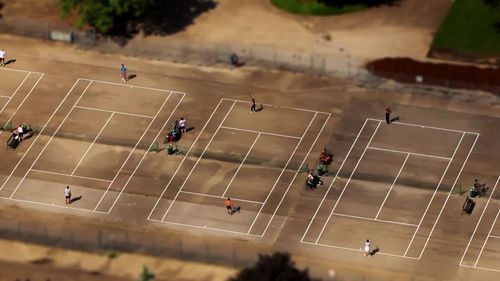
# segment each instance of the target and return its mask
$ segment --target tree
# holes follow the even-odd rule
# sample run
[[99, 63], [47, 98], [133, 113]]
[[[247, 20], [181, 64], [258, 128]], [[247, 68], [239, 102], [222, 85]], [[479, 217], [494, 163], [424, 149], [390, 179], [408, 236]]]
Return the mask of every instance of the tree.
[[254, 266], [246, 268], [240, 271], [237, 276], [230, 279], [229, 281], [253, 281], [257, 280], [262, 281], [319, 281], [319, 279], [310, 279], [307, 268], [301, 271], [295, 267], [295, 263], [291, 259], [291, 255], [288, 253], [277, 252], [271, 255], [259, 255], [259, 260]]
[[157, 34], [162, 35], [176, 32], [183, 29], [187, 25], [191, 24], [196, 16], [216, 6], [214, 0], [59, 0], [59, 6], [62, 18], [67, 18], [71, 16], [76, 16], [75, 26], [79, 27], [88, 26], [94, 27], [99, 32], [103, 34], [126, 36], [129, 37], [142, 30], [146, 35], [153, 34]]
[[152, 281], [154, 278], [154, 274], [150, 271], [149, 271], [148, 267], [144, 265], [143, 268], [142, 272], [141, 272], [139, 277], [139, 281]]
[[490, 7], [491, 8], [497, 8], [499, 6], [500, 2], [500, 0], [483, 0], [483, 3]]

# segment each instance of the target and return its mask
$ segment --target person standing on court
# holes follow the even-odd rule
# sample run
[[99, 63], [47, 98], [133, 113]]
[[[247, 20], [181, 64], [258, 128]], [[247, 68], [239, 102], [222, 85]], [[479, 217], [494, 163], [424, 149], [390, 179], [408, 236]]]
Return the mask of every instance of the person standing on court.
[[388, 106], [385, 111], [385, 119], [387, 124], [389, 124], [395, 121], [399, 121], [399, 116], [396, 117], [391, 119], [390, 116], [392, 112], [390, 108]]
[[127, 69], [124, 64], [121, 64], [121, 70], [120, 68], [122, 80], [124, 83], [127, 81], [128, 77], [127, 73]]
[[185, 134], [186, 132], [186, 121], [184, 117], [181, 117], [178, 126], [179, 124], [179, 128], [182, 134]]
[[228, 197], [224, 202], [225, 207], [226, 206], [228, 214], [232, 215], [230, 214], [232, 214], [233, 204], [232, 200]]
[[365, 256], [371, 255], [369, 254], [371, 253], [370, 246], [370, 241], [368, 238], [365, 243], [364, 248]]
[[4, 49], [0, 49], [0, 65], [3, 66], [5, 65], [6, 53]]
[[254, 98], [252, 98], [252, 100], [251, 113], [255, 113], [256, 111], [256, 103]]
[[71, 203], [71, 191], [69, 186], [68, 185], [64, 191], [65, 200], [65, 204], [67, 205]]

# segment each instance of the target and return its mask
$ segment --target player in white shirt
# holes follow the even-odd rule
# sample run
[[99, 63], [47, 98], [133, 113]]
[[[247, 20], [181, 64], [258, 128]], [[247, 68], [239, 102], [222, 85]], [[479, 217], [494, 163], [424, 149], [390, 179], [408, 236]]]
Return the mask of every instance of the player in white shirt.
[[181, 117], [178, 126], [179, 124], [179, 128], [182, 134], [186, 133], [186, 119], [185, 119], [182, 117]]
[[0, 65], [2, 66], [6, 65], [5, 64], [6, 53], [4, 49], [0, 49]]
[[371, 252], [370, 247], [370, 241], [368, 238], [365, 243], [364, 249], [365, 255], [366, 256], [370, 255]]
[[65, 200], [65, 204], [67, 205], [71, 203], [71, 191], [69, 186], [68, 185], [64, 191]]

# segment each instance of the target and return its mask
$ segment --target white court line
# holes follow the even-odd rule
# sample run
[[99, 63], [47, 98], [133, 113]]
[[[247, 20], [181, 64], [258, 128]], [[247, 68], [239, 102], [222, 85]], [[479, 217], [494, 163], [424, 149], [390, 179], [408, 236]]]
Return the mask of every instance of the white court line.
[[221, 126], [221, 128], [226, 129], [248, 132], [261, 134], [266, 135], [282, 137], [289, 138], [297, 139], [301, 139], [301, 137], [293, 136], [288, 135], [271, 133], [259, 131], [246, 129], [236, 128], [235, 127]]
[[334, 205], [334, 206], [320, 232], [316, 240], [315, 239], [315, 243], [319, 243], [318, 242], [331, 218], [331, 217], [335, 210], [343, 195], [355, 172], [368, 148], [369, 147], [381, 124], [381, 122], [379, 121], [376, 128], [363, 151], [363, 152], [357, 162], [351, 174], [350, 175], [348, 180], [344, 186], [339, 197]]
[[75, 107], [80, 109], [84, 109], [88, 110], [104, 112], [110, 113], [114, 113], [116, 114], [132, 116], [137, 117], [141, 117], [150, 119], [154, 119], [156, 117], [152, 116], [144, 115], [131, 113], [116, 111], [102, 109], [94, 108], [89, 107], [81, 106], [76, 105]]
[[373, 147], [368, 147], [368, 149], [375, 150], [391, 152], [403, 154], [408, 154], [418, 156], [426, 157], [431, 158], [435, 158], [444, 160], [448, 160], [451, 158], [447, 157], [443, 157], [434, 155], [423, 154], [397, 150], [382, 148], [375, 147], [371, 146]]
[[463, 267], [477, 269], [489, 271], [496, 272], [500, 272], [500, 269], [496, 269], [481, 267], [477, 267], [479, 266], [474, 267], [469, 265], [460, 265]]
[[6, 96], [0, 95], [0, 98], [10, 99], [12, 97], [10, 96]]
[[84, 179], [88, 179], [96, 181], [109, 182], [111, 182], [111, 180], [108, 180], [96, 178], [83, 176], [67, 174], [63, 173], [56, 172], [43, 170], [33, 169], [31, 169], [30, 172], [34, 172], [50, 174], [58, 175], [63, 176], [80, 178]]
[[[290, 182], [285, 192], [279, 202], [266, 226], [261, 236], [262, 237], [265, 235], [270, 225], [281, 205], [288, 192], [300, 171], [300, 168], [299, 168]], [[302, 167], [309, 156], [309, 155], [316, 143], [319, 138], [319, 137], [323, 131], [331, 116], [331, 114], [328, 114], [328, 118], [325, 121], [322, 127], [318, 133], [314, 141], [310, 147], [300, 166], [298, 167]]]
[[149, 221], [151, 221], [166, 224], [170, 224], [185, 227], [189, 227], [208, 230], [214, 231], [218, 231], [233, 234], [244, 235], [256, 237], [260, 237], [258, 235], [248, 234], [244, 232], [232, 231], [231, 230], [215, 228], [206, 226], [202, 226], [187, 224], [180, 223], [168, 221], [162, 221], [148, 218]]
[[169, 99], [172, 93], [171, 91], [170, 93], [166, 98], [159, 109], [151, 120], [141, 136], [133, 148], [129, 153], [127, 157], [114, 177], [104, 193], [98, 202], [94, 209], [95, 212], [99, 206], [116, 179], [122, 171], [124, 167], [130, 158], [133, 154], [140, 143], [144, 137], [159, 114], [162, 110], [166, 103]]
[[[365, 252], [360, 248], [352, 248], [340, 246], [331, 245], [327, 244], [320, 243], [316, 243], [304, 241], [302, 243], [310, 245], [326, 247], [338, 249], [353, 251], [358, 252]], [[386, 253], [381, 251], [376, 254], [378, 255], [382, 255], [400, 258], [415, 259], [417, 259], [413, 257], [409, 257], [396, 254], [388, 253]]]
[[[0, 110], [0, 113], [4, 112], [3, 111], [10, 102], [12, 99], [28, 78], [30, 74], [31, 73], [27, 73], [23, 80], [22, 81], [17, 87], [13, 93], [9, 96], [0, 96], [5, 98], [9, 99], [8, 100]], [[5, 122], [8, 123], [8, 122], [9, 121]]]
[[[209, 194], [194, 192], [186, 191], [182, 190], [181, 193], [184, 193], [194, 195], [207, 197], [220, 199], [224, 199], [227, 197], [217, 195], [213, 195]], [[246, 202], [249, 203], [261, 205], [263, 204], [263, 202], [248, 200], [232, 197], [231, 196], [231, 200], [236, 201]]]
[[233, 175], [231, 179], [225, 189], [221, 197], [223, 198], [226, 197], [226, 193], [237, 175], [241, 168], [245, 162], [248, 156], [257, 142], [261, 134], [260, 132], [255, 139], [251, 146], [244, 157], [244, 158], [240, 164], [239, 165], [236, 171]]
[[[28, 93], [24, 98], [21, 103], [20, 103], [12, 114], [11, 116], [6, 123], [10, 122], [15, 115], [23, 104], [24, 104], [27, 99], [31, 94], [43, 77], [44, 75], [43, 73], [38, 79], [34, 85], [32, 87]], [[2, 107], [2, 112], [4, 108], [5, 108], [6, 104], [3, 109]], [[0, 131], [0, 135], [2, 132], [4, 131]]]
[[180, 188], [169, 207], [167, 209], [165, 213], [162, 218], [162, 221], [164, 221], [167, 215], [171, 208], [174, 204], [180, 192], [184, 186], [194, 170], [197, 166], [200, 161], [203, 157], [206, 151], [217, 134], [220, 128], [221, 124], [223, 124], [226, 119], [229, 115], [233, 108], [236, 103], [234, 101], [231, 107], [226, 114], [207, 144], [201, 154], [188, 174], [185, 178]]
[[176, 111], [178, 107], [184, 99], [185, 95], [184, 93], [179, 93], [183, 96], [182, 97], [177, 104], [170, 114], [166, 121], [158, 133], [146, 152], [141, 159], [138, 164], [134, 169], [134, 170], [126, 182], [115, 200], [111, 206], [107, 213], [109, 214], [112, 210], [119, 199], [127, 186], [144, 160], [148, 153], [147, 153], [151, 148], [164, 130], [166, 126], [169, 122], [171, 118]]
[[472, 241], [479, 226], [486, 211], [487, 207], [488, 207], [491, 200], [493, 194], [500, 179], [500, 176], [499, 176], [491, 193], [485, 206], [477, 223], [469, 241], [464, 252], [460, 261], [459, 265], [462, 265], [463, 261]]
[[348, 151], [348, 152], [338, 169], [336, 174], [332, 182], [329, 186], [322, 199], [319, 205], [310, 221], [308, 226], [305, 231], [301, 239], [301, 242], [304, 242], [304, 239], [308, 232], [316, 216], [324, 202], [332, 187], [338, 177], [339, 174], [345, 162], [349, 156], [361, 133], [364, 129], [365, 125], [367, 124], [367, 120], [365, 120], [353, 143]]
[[86, 212], [93, 213], [102, 213], [104, 212], [97, 211], [93, 211], [89, 209], [80, 208], [76, 207], [71, 207], [71, 205], [68, 206], [64, 205], [51, 204], [35, 201], [20, 199], [10, 198], [0, 197], [0, 199], [17, 202], [23, 203], [40, 205], [44, 206], [60, 208], [68, 210], [73, 210]]
[[[462, 135], [454, 151], [450, 160], [449, 160], [447, 165], [436, 187], [432, 196], [428, 202], [427, 206], [421, 218], [417, 228], [414, 233], [411, 240], [410, 241], [404, 254], [406, 256], [416, 236], [417, 232], [418, 232], [423, 221], [438, 190], [443, 180], [446, 175], [449, 168], [458, 150], [465, 135], [465, 133], [462, 133]], [[425, 250], [425, 248], [424, 248], [421, 253], [419, 257], [420, 258], [422, 254], [423, 250]]]
[[[391, 123], [392, 126], [392, 124], [399, 125], [403, 125], [421, 128], [425, 128], [430, 129], [448, 131], [458, 133], [462, 133], [480, 135], [477, 133], [473, 132], [463, 131], [451, 129], [436, 127], [423, 125], [413, 124], [411, 123], [399, 122], [400, 121]], [[385, 122], [384, 120], [371, 118], [366, 118], [374, 121]]]
[[452, 186], [451, 187], [447, 197], [441, 209], [435, 222], [427, 239], [423, 249], [420, 254], [419, 258], [422, 256], [431, 237], [440, 217], [441, 216], [452, 193], [453, 189], [457, 182], [472, 152], [479, 137], [479, 134], [477, 134], [472, 146], [466, 157], [466, 158]]
[[150, 220], [151, 216], [159, 203], [164, 194], [175, 177], [180, 169], [180, 168], [189, 154], [196, 143], [212, 118], [214, 114], [215, 114], [222, 103], [223, 100], [221, 99], [218, 104], [214, 110], [211, 114], [209, 118], [204, 125], [202, 129], [188, 150], [177, 167], [174, 173], [160, 195], [148, 216], [148, 220]]
[[41, 74], [39, 75], [44, 74], [44, 73], [33, 71], [23, 70], [11, 68], [0, 68], [0, 70], [5, 71], [10, 71], [17, 72], [28, 73]]
[[[21, 180], [12, 193], [9, 198], [12, 199], [14, 195], [28, 174], [29, 172], [34, 166], [43, 153], [62, 126], [72, 112], [74, 108], [74, 105], [59, 125], [56, 130], [45, 145], [42, 150], [38, 155], [29, 168]], [[80, 95], [76, 103], [75, 103], [76, 105], [86, 92], [92, 83], [89, 83], [85, 89]], [[41, 135], [41, 131], [40, 133], [37, 135]], [[51, 118], [54, 116], [53, 114]], [[47, 122], [46, 125], [48, 124]]]
[[[261, 103], [257, 103], [268, 107], [269, 107], [277, 109], [288, 109], [300, 111], [314, 113], [323, 114], [327, 115], [332, 113], [319, 111], [305, 109], [301, 108], [297, 108], [284, 106], [278, 106], [270, 104]], [[251, 104], [253, 102], [248, 101], [232, 99], [227, 98], [223, 98], [223, 100], [227, 100], [236, 102], [243, 103]]]
[[157, 88], [146, 87], [142, 86], [138, 86], [127, 84], [111, 82], [98, 80], [88, 79], [84, 78], [80, 78], [80, 80], [85, 81], [89, 81], [102, 84], [106, 84], [111, 85], [124, 87], [131, 88], [143, 89], [147, 90], [164, 92], [169, 93], [177, 93], [184, 94], [186, 93], [176, 91], [168, 90]]
[[300, 140], [295, 147], [288, 160], [284, 166], [277, 179], [268, 193], [265, 199], [263, 204], [260, 208], [251, 225], [247, 233], [249, 234], [253, 228], [261, 212], [274, 190], [280, 180], [291, 160], [294, 156], [298, 148], [302, 142], [309, 129], [312, 124], [318, 113], [315, 113], [313, 117], [306, 128]]
[[500, 239], [500, 236], [492, 235], [488, 236], [491, 238]]
[[387, 200], [401, 173], [410, 155], [411, 154], [407, 154], [405, 159], [394, 180], [382, 203], [375, 217], [375, 220], [377, 220], [379, 215]]
[[500, 210], [498, 210], [493, 223], [492, 224], [489, 230], [487, 237], [484, 242], [482, 246], [478, 256], [474, 264], [474, 267], [476, 267], [478, 262], [479, 261], [485, 246], [486, 245], [488, 241], [491, 236], [491, 233], [495, 225], [500, 213]]
[[357, 219], [365, 220], [374, 221], [385, 223], [401, 225], [406, 226], [417, 227], [417, 225], [415, 224], [405, 223], [387, 220], [383, 220], [365, 217], [351, 215], [338, 213], [333, 213], [333, 215], [344, 217], [352, 218]]
[[48, 124], [52, 119], [56, 113], [58, 111], [69, 95], [74, 89], [78, 83], [79, 81], [78, 79], [73, 85], [64, 98], [55, 110], [49, 119], [44, 125], [41, 130], [37, 135], [33, 142], [30, 145], [27, 150], [18, 162], [14, 168], [0, 188], [0, 191], [4, 188], [5, 184], [9, 181], [15, 171], [36, 142], [36, 141], [42, 133]]
[[73, 176], [77, 169], [93, 146], [95, 142], [96, 142], [98, 138], [104, 130], [114, 115], [114, 113], [112, 113], [107, 120], [104, 125], [98, 133], [84, 154], [79, 161], [74, 169], [71, 174], [71, 176]]

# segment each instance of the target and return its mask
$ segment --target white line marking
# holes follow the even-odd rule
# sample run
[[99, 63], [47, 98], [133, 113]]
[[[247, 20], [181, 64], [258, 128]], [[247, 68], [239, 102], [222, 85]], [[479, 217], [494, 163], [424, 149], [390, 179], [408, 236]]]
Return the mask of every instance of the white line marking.
[[391, 152], [403, 154], [408, 154], [412, 155], [425, 157], [434, 158], [445, 160], [449, 160], [451, 158], [447, 157], [444, 157], [432, 155], [416, 153], [411, 152], [403, 151], [396, 150], [383, 148], [374, 147], [370, 147], [367, 149], [375, 150]]
[[80, 178], [84, 179], [88, 179], [96, 181], [109, 182], [111, 182], [111, 180], [102, 179], [90, 177], [75, 175], [68, 174], [56, 172], [43, 170], [33, 169], [31, 169], [30, 172], [34, 172], [50, 174], [58, 175], [63, 176]]
[[[32, 163], [29, 169], [28, 169], [23, 177], [9, 198], [12, 199], [15, 193], [18, 189], [28, 174], [29, 172], [34, 166], [43, 153], [59, 130], [72, 112], [74, 108], [74, 105], [71, 109], [57, 128], [56, 130], [50, 138], [36, 158]], [[85, 89], [81, 94], [75, 104], [81, 99], [88, 89], [90, 87], [91, 83], [89, 83]], [[55, 113], [56, 112], [54, 112], [51, 118], [51, 120]], [[41, 131], [37, 137], [37, 139], [40, 134], [41, 136]], [[46, 126], [48, 123], [47, 121]], [[60, 105], [61, 106], [62, 102]]]
[[312, 124], [318, 113], [315, 113], [302, 135], [301, 139], [298, 142], [288, 160], [279, 175], [278, 178], [273, 185], [271, 189], [268, 193], [265, 199], [264, 203], [260, 208], [251, 225], [248, 231], [248, 233], [250, 233], [264, 207], [274, 190], [280, 180], [291, 160], [294, 156], [298, 148], [302, 142], [309, 129]]
[[188, 224], [179, 223], [175, 222], [167, 221], [162, 221], [154, 219], [147, 219], [150, 221], [166, 224], [170, 224], [185, 227], [190, 227], [195, 228], [208, 230], [215, 231], [219, 231], [227, 233], [242, 235], [245, 235], [255, 237], [259, 237], [258, 235], [246, 234], [248, 233], [242, 232], [234, 231], [223, 229], [216, 228], [205, 226], [200, 226]]
[[500, 176], [499, 176], [492, 191], [491, 192], [487, 202], [476, 225], [474, 230], [468, 243], [460, 261], [459, 265], [462, 265], [463, 261], [472, 241], [479, 226], [481, 222], [485, 212], [488, 207], [491, 200], [493, 194], [498, 183], [500, 179]]
[[[201, 193], [186, 191], [183, 190], [179, 192], [183, 193], [200, 196], [215, 198], [220, 199], [225, 199], [225, 197], [224, 196], [214, 195], [209, 194]], [[231, 196], [231, 200], [236, 201], [246, 202], [249, 203], [261, 205], [264, 203], [262, 202], [249, 200], [232, 197]]]
[[96, 136], [93, 141], [85, 152], [84, 154], [79, 161], [74, 169], [71, 174], [73, 176], [80, 165], [99, 137], [106, 127], [114, 115], [114, 113], [111, 113], [109, 117], [102, 128], [101, 129]]
[[500, 236], [492, 235], [488, 236], [491, 238], [500, 239]]
[[168, 90], [157, 88], [146, 87], [142, 86], [138, 86], [127, 84], [119, 83], [104, 81], [90, 79], [80, 78], [81, 80], [86, 81], [91, 81], [96, 83], [112, 85], [116, 86], [127, 87], [132, 88], [149, 90], [156, 91], [164, 92], [169, 93], [177, 93], [184, 94], [186, 93], [176, 91]]
[[374, 221], [385, 223], [401, 225], [406, 226], [417, 227], [417, 225], [415, 224], [406, 223], [393, 221], [376, 219], [372, 218], [357, 216], [345, 214], [337, 213], [333, 213], [333, 215], [344, 217], [352, 218], [357, 219], [365, 220]]
[[[12, 97], [10, 96], [6, 96], [0, 95], [0, 98], [10, 99]], [[0, 110], [0, 112], [1, 112], [1, 111]]]
[[150, 119], [154, 119], [156, 117], [152, 116], [144, 115], [131, 113], [116, 111], [102, 109], [94, 108], [89, 107], [81, 106], [76, 105], [75, 107], [80, 109], [84, 109], [88, 110], [97, 111], [103, 112], [112, 113], [123, 115], [133, 116], [137, 117], [141, 117]]
[[[6, 123], [10, 122], [15, 115], [23, 104], [24, 104], [27, 99], [31, 94], [43, 77], [44, 75], [43, 73], [38, 79], [34, 85], [32, 87], [28, 93], [24, 98], [22, 101], [15, 110], [13, 114], [11, 116]], [[2, 132], [4, 131], [0, 131], [0, 135]]]
[[339, 174], [345, 162], [348, 158], [361, 133], [364, 129], [365, 125], [366, 125], [368, 120], [366, 119], [357, 135], [348, 152], [341, 164], [332, 182], [329, 186], [322, 199], [319, 205], [309, 223], [301, 239], [301, 242], [303, 242], [305, 237], [307, 234], [316, 216], [324, 202], [332, 187], [338, 177]]
[[489, 230], [488, 235], [483, 244], [480, 251], [478, 256], [474, 264], [474, 267], [476, 267], [478, 262], [479, 261], [485, 246], [487, 243], [487, 242], [491, 236], [491, 233], [495, 225], [500, 213], [500, 210], [498, 210], [496, 215], [494, 221]]
[[116, 179], [122, 171], [124, 167], [127, 163], [146, 134], [149, 130], [154, 121], [162, 110], [172, 93], [171, 91], [170, 93], [164, 101], [159, 109], [156, 113], [154, 117], [150, 121], [148, 125], [139, 139], [136, 143], [132, 150], [129, 153], [127, 157], [114, 177], [104, 193], [98, 202], [94, 209], [94, 212], [98, 208], [104, 198]]
[[[322, 114], [328, 115], [332, 113], [305, 109], [301, 108], [297, 108], [284, 106], [277, 106], [275, 105], [262, 103], [263, 106], [275, 108], [280, 109], [288, 109], [306, 112]], [[234, 101], [236, 102], [249, 104], [252, 102], [248, 101], [240, 100], [225, 98], [222, 99], [225, 100]]]
[[144, 155], [143, 156], [138, 164], [135, 168], [134, 170], [123, 187], [115, 200], [111, 206], [107, 213], [109, 214], [112, 210], [126, 188], [130, 181], [133, 177], [145, 158], [147, 156], [148, 152], [154, 144], [164, 130], [166, 126], [170, 122], [171, 118], [176, 111], [178, 107], [181, 103], [185, 96], [185, 94], [181, 93], [182, 97], [177, 104], [162, 127], [157, 134], [155, 138]]
[[477, 267], [479, 266], [474, 267], [469, 265], [460, 265], [460, 266], [468, 268], [478, 269], [483, 270], [495, 272], [500, 272], [500, 269], [496, 269], [481, 267]]
[[288, 192], [300, 171], [300, 167], [302, 167], [309, 156], [309, 155], [316, 143], [318, 139], [329, 120], [331, 116], [330, 114], [329, 114], [322, 127], [318, 133], [314, 141], [310, 147], [308, 151], [301, 164], [297, 170], [294, 176], [290, 182], [284, 194], [280, 200], [265, 228], [261, 236], [262, 237], [265, 235], [270, 225], [281, 205]]
[[226, 129], [248, 132], [261, 134], [266, 135], [282, 137], [288, 138], [299, 139], [302, 137], [292, 136], [288, 135], [271, 133], [259, 131], [238, 128], [225, 126], [221, 126], [221, 128]]
[[[31, 73], [27, 73], [23, 80], [18, 86], [12, 94], [11, 96], [1, 96], [3, 97], [8, 99], [8, 100], [0, 110], [0, 113], [2, 113], [7, 106], [25, 82], [28, 78], [30, 74]], [[6, 122], [7, 124], [10, 120]]]
[[11, 71], [15, 72], [30, 73], [40, 74], [44, 74], [44, 73], [33, 71], [23, 70], [11, 68], [0, 68], [0, 70], [5, 71]]
[[[433, 129], [438, 130], [448, 131], [458, 133], [462, 133], [480, 135], [477, 133], [473, 132], [463, 131], [451, 129], [437, 127], [422, 125], [415, 124], [409, 123], [401, 122], [397, 121], [399, 122], [394, 122], [390, 124], [399, 125], [403, 125], [416, 127], [421, 128]], [[366, 118], [374, 121], [385, 122], [384, 120], [371, 118]]]
[[375, 217], [375, 220], [377, 220], [379, 215], [380, 215], [381, 211], [385, 204], [393, 188], [403, 169], [410, 155], [411, 154], [407, 154], [405, 159], [394, 180], [382, 203]]
[[[316, 243], [304, 241], [300, 243], [302, 243], [310, 245], [326, 247], [338, 249], [353, 251], [359, 252], [363, 252], [364, 251], [360, 249], [338, 246], [320, 243]], [[378, 252], [377, 255], [382, 255], [394, 257], [410, 259], [417, 259], [413, 257], [408, 257], [396, 254], [389, 253], [383, 252]]]
[[163, 190], [148, 216], [148, 221], [151, 217], [151, 216], [162, 198], [167, 189], [177, 174], [185, 160], [198, 140], [212, 118], [214, 114], [215, 114], [219, 107], [222, 103], [223, 99], [221, 99], [218, 104], [214, 110], [211, 114], [209, 118], [204, 125], [202, 129], [190, 147], [177, 167], [173, 175]]
[[233, 108], [234, 108], [235, 103], [234, 101], [231, 107], [226, 114], [214, 133], [206, 146], [192, 168], [188, 174], [185, 178], [180, 188], [169, 207], [167, 209], [165, 213], [162, 218], [162, 221], [164, 221], [167, 215], [171, 208], [174, 204], [180, 192], [184, 186], [194, 170], [197, 166], [200, 161], [203, 157], [206, 151], [217, 134], [220, 128], [221, 124], [223, 124], [226, 119], [229, 115]]
[[48, 124], [65, 101], [69, 95], [74, 89], [77, 84], [78, 84], [79, 80], [77, 80], [73, 85], [59, 105], [53, 113], [49, 119], [44, 125], [41, 130], [37, 135], [33, 142], [31, 144], [16, 165], [5, 181], [0, 188], [0, 191], [4, 188], [5, 184], [9, 181], [15, 171], [36, 142], [36, 141], [42, 133]]
[[255, 139], [251, 146], [244, 157], [244, 158], [240, 164], [239, 165], [236, 171], [233, 175], [227, 186], [224, 191], [221, 197], [223, 198], [226, 197], [226, 193], [237, 175], [241, 168], [245, 162], [248, 156], [257, 142], [261, 134], [260, 132]]
[[435, 228], [444, 209], [450, 197], [454, 187], [460, 176], [468, 160], [470, 155], [474, 148], [479, 136], [479, 134], [477, 134], [473, 144], [458, 174], [454, 182], [442, 207], [435, 222], [427, 239], [423, 249], [420, 254], [419, 258], [422, 256], [431, 237]]
[[51, 207], [61, 208], [71, 210], [81, 211], [85, 212], [96, 213], [101, 213], [102, 215], [102, 212], [97, 211], [93, 211], [89, 209], [74, 207], [63, 205], [54, 205], [46, 203], [35, 201], [27, 200], [23, 199], [19, 199], [11, 198], [0, 197], [0, 199], [22, 203], [33, 204]]
[[367, 150], [368, 146], [369, 147], [381, 124], [381, 122], [379, 121], [376, 128], [363, 151], [354, 168], [350, 175], [348, 180], [344, 186], [339, 197], [334, 205], [334, 206], [320, 232], [316, 240], [315, 241], [317, 244], [322, 235], [326, 227], [330, 220], [332, 215], [341, 199], [351, 180], [353, 175], [355, 172]]
[[[443, 180], [446, 175], [449, 168], [458, 150], [465, 135], [465, 133], [462, 133], [462, 135], [449, 161], [436, 187], [432, 196], [429, 201], [423, 214], [419, 222], [418, 226], [413, 235], [411, 240], [410, 241], [404, 254], [406, 256], [410, 248], [423, 221], [438, 190]], [[421, 257], [422, 253], [422, 251], [420, 255], [419, 259]]]

